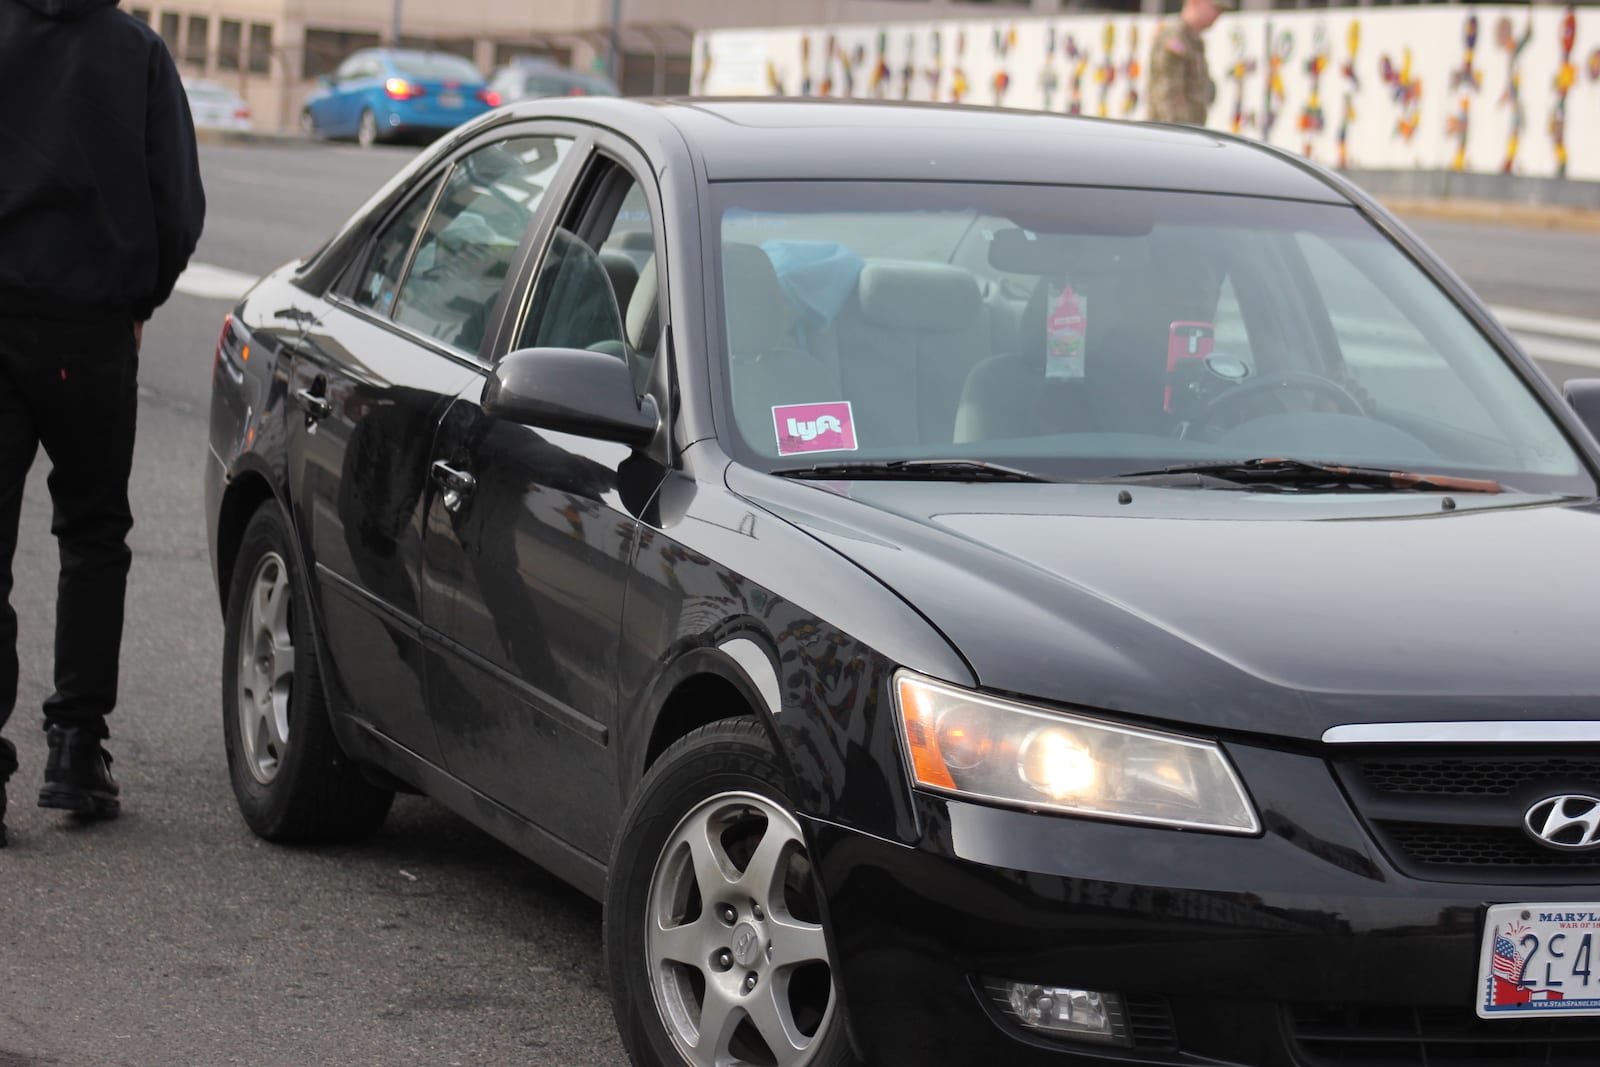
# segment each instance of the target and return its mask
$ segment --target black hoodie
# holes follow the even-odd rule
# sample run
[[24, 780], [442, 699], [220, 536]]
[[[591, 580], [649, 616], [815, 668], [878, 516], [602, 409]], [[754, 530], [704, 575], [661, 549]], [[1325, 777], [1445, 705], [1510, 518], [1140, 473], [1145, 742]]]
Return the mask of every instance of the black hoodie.
[[205, 207], [191, 117], [180, 78], [164, 43], [147, 25], [116, 9], [116, 0], [0, 0], [0, 315], [129, 316], [142, 321], [167, 299], [199, 240]]

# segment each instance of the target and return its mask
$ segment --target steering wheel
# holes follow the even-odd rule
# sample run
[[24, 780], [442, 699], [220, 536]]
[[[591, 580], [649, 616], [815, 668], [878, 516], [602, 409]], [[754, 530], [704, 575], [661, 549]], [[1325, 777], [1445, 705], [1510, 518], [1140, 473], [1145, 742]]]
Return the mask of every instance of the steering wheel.
[[1368, 413], [1352, 391], [1336, 380], [1309, 371], [1281, 371], [1240, 383], [1218, 394], [1191, 423], [1189, 430], [1197, 434], [1211, 430], [1220, 420], [1221, 415], [1252, 396], [1281, 390], [1298, 389], [1312, 392], [1332, 400], [1341, 413], [1365, 417]]

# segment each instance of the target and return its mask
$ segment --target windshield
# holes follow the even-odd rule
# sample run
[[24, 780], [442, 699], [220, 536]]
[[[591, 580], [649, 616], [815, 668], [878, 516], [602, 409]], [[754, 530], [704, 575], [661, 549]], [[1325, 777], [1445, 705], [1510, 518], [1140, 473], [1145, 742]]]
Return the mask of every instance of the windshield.
[[947, 458], [985, 461], [1064, 478], [1102, 477], [1171, 465], [1285, 456], [1326, 463], [1478, 475], [1520, 490], [1594, 493], [1574, 448], [1519, 377], [1455, 305], [1406, 255], [1351, 207], [1220, 195], [1062, 187], [912, 183], [719, 183], [720, 269], [725, 327], [725, 391], [742, 458], [773, 470], [846, 462]]
[[445, 54], [400, 53], [393, 57], [394, 68], [403, 76], [421, 80], [453, 80], [467, 82], [474, 82], [482, 80], [481, 74], [471, 62], [463, 58]]

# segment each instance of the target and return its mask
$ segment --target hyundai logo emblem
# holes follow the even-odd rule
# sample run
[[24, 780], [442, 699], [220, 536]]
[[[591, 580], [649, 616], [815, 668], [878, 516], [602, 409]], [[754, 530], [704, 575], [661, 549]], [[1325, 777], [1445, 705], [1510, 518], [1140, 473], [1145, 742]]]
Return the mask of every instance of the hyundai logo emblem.
[[1600, 846], [1600, 798], [1587, 795], [1561, 795], [1544, 799], [1533, 805], [1525, 815], [1524, 824], [1528, 832], [1540, 843], [1552, 848], [1571, 851], [1588, 850]]

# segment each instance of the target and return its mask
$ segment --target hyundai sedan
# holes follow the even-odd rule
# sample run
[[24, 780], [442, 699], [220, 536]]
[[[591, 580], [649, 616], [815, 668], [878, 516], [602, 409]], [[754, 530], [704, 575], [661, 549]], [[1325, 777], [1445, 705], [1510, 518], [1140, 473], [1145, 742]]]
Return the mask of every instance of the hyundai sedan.
[[1600, 595], [1597, 467], [1595, 382], [1557, 394], [1477, 300], [1401, 225], [1342, 178], [1258, 144], [1198, 129], [909, 104], [538, 100], [486, 114], [419, 157], [315, 253], [261, 280], [228, 317], [216, 353], [205, 499], [225, 631], [222, 702], [228, 769], [245, 822], [271, 841], [355, 839], [380, 825], [396, 791], [425, 793], [601, 901], [612, 994], [628, 1054], [645, 1067], [1206, 1064], [1252, 1067], [1600, 1063]]

